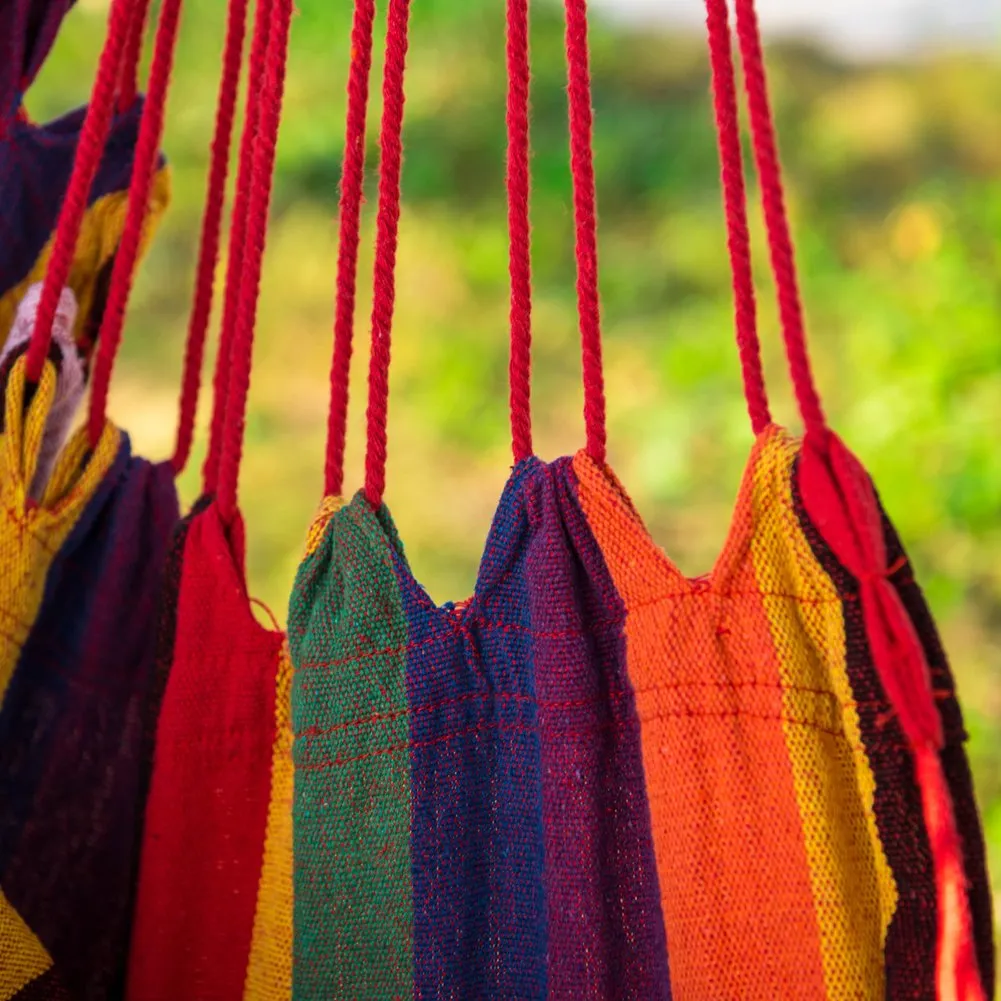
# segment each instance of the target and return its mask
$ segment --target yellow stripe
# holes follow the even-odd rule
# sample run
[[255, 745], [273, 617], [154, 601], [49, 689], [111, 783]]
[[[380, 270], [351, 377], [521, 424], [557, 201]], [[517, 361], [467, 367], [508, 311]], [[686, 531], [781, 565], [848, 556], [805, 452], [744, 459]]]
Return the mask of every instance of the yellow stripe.
[[[11, 372], [5, 402], [5, 429], [0, 450], [0, 705], [42, 599], [46, 575], [57, 550], [62, 546], [118, 453], [120, 432], [107, 423], [92, 457], [84, 428], [72, 436], [57, 461], [41, 504], [29, 505], [26, 492], [32, 480], [45, 423], [56, 390], [56, 372], [48, 362], [26, 413], [24, 407], [24, 359], [20, 358]], [[129, 193], [123, 190], [98, 199], [85, 214], [68, 282], [79, 304], [76, 337], [87, 322], [94, 298], [97, 278], [118, 247], [124, 225]], [[52, 958], [0, 891], [0, 1001], [6, 1001], [52, 967]], [[18, 304], [29, 286], [43, 278], [53, 246], [51, 239], [24, 280], [0, 296], [0, 342], [11, 329]], [[155, 176], [143, 236], [142, 253], [170, 198], [170, 176], [165, 167]]]
[[[861, 738], [860, 725], [847, 672], [842, 601], [834, 585], [813, 555], [794, 510], [791, 488], [792, 465], [799, 445], [786, 436], [777, 436], [763, 451], [755, 472], [755, 518], [758, 525], [752, 545], [757, 578], [779, 658], [787, 720], [784, 727], [802, 821], [821, 938], [827, 997], [833, 1001], [882, 1001], [885, 995], [884, 945], [897, 900], [897, 888], [878, 834], [874, 809], [875, 781]], [[816, 703], [818, 691], [831, 694], [833, 731], [788, 721], [808, 719], [807, 707]], [[780, 596], [795, 593], [798, 601]]]
[[0, 1001], [7, 1001], [12, 998], [23, 988], [51, 968], [52, 960], [36, 937], [27, 926], [1, 892], [0, 894]]
[[[108, 194], [96, 200], [88, 209], [84, 217], [68, 281], [79, 306], [74, 334], [78, 339], [89, 318], [95, 295], [97, 279], [119, 245], [127, 212], [128, 194], [127, 190]], [[12, 326], [18, 305], [28, 287], [44, 278], [54, 240], [53, 236], [45, 246], [28, 275], [17, 285], [0, 294], [0, 343], [5, 339]], [[170, 200], [171, 192], [171, 178], [169, 168], [165, 165], [155, 175], [151, 189], [148, 210], [143, 229], [140, 256], [144, 252]]]
[[287, 1001], [291, 998], [292, 980], [293, 840], [292, 819], [293, 775], [291, 714], [290, 705], [292, 669], [287, 644], [283, 644], [277, 678], [276, 701], [276, 734], [273, 752], [271, 791], [262, 869], [243, 1001]]
[[34, 473], [46, 419], [57, 387], [54, 367], [46, 361], [38, 387], [25, 413], [25, 357], [18, 358], [9, 377], [5, 402], [5, 429], [0, 446], [0, 706], [24, 643], [38, 613], [49, 567], [116, 457], [120, 443], [120, 432], [108, 422], [90, 459], [86, 428], [80, 428], [71, 438], [58, 459], [41, 504], [30, 504], [27, 493]]
[[344, 500], [338, 496], [327, 496], [323, 500], [308, 530], [305, 551], [305, 558], [312, 556], [318, 548], [323, 538], [330, 520], [336, 512], [344, 506]]

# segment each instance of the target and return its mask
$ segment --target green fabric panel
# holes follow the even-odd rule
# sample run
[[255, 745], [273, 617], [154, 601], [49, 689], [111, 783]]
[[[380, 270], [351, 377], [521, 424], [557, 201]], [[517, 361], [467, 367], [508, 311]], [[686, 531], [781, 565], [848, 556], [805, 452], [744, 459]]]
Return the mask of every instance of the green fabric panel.
[[411, 999], [413, 991], [413, 912], [410, 840], [411, 787], [407, 693], [405, 672], [408, 629], [387, 543], [399, 545], [391, 529], [385, 528], [360, 494], [349, 505], [330, 513], [336, 502], [327, 501], [312, 531], [306, 557], [298, 572], [290, 604], [289, 641], [294, 667], [292, 702], [295, 774], [294, 803], [294, 952], [293, 997], [296, 1001], [329, 1001], [333, 999]]

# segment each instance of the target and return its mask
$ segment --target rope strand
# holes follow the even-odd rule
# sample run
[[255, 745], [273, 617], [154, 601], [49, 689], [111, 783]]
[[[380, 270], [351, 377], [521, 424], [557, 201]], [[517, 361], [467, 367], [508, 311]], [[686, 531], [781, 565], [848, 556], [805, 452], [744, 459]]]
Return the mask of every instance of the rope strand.
[[735, 74], [727, 5], [726, 0], [706, 0], [707, 17], [716, 127], [734, 296], [736, 333], [741, 364], [745, 397], [753, 430], [756, 435], [771, 423], [771, 418], [762, 366], [751, 258], [751, 254]]
[[791, 378], [802, 419], [807, 430], [822, 431], [827, 425], [814, 380], [805, 341], [805, 327], [777, 149], [773, 119], [768, 96], [758, 21], [753, 0], [735, 0], [737, 34], [741, 51], [754, 154], [759, 180], [773, 273], [775, 278], [782, 327]]
[[206, 338], [213, 304], [215, 275], [218, 263], [223, 209], [246, 30], [248, 0], [230, 0], [214, 134], [212, 142], [206, 201], [201, 233], [193, 303], [186, 342], [179, 419], [175, 450], [171, 463], [176, 475], [183, 471], [190, 456], [199, 399]]
[[400, 186], [402, 159], [402, 130], [404, 110], [404, 76], [408, 42], [409, 0], [389, 0], [383, 87], [383, 111], [380, 138], [381, 149], [374, 288], [371, 330], [372, 347], [370, 360], [365, 494], [373, 508], [381, 506], [385, 488], [387, 447], [388, 381], [391, 347], [391, 332], [395, 299], [395, 271], [400, 211]]
[[532, 293], [531, 289], [530, 214], [530, 129], [529, 124], [530, 102], [529, 15], [528, 0], [508, 0], [507, 11], [507, 186], [509, 237], [510, 308], [510, 412], [513, 455], [516, 464], [533, 453], [530, 394], [531, 388]]
[[218, 485], [219, 467], [224, 444], [224, 434], [229, 386], [230, 362], [240, 294], [240, 278], [244, 261], [255, 135], [258, 131], [259, 107], [265, 67], [264, 63], [269, 41], [273, 0], [258, 0], [249, 60], [248, 82], [228, 246], [227, 265], [223, 296], [223, 311], [213, 379], [213, 404], [207, 453], [203, 468], [203, 495], [214, 495]]
[[159, 17], [148, 90], [137, 141], [125, 223], [115, 258], [98, 339], [97, 355], [95, 359], [88, 428], [91, 445], [95, 447], [105, 426], [109, 387], [114, 364], [121, 343], [127, 302], [131, 292], [148, 205], [153, 176], [155, 172], [163, 130], [164, 116], [177, 39], [182, 0], [164, 0]]
[[262, 4], [258, 9], [255, 36], [267, 39], [261, 92], [257, 113], [257, 128], [253, 146], [252, 178], [247, 213], [246, 242], [248, 251], [241, 274], [236, 325], [232, 345], [223, 450], [220, 460], [217, 501], [222, 519], [229, 524], [236, 514], [238, 481], [244, 441], [246, 410], [251, 374], [254, 333], [273, 181], [274, 165], [283, 97], [293, 0], [273, 0], [273, 4]]
[[600, 465], [604, 465], [606, 454], [606, 411], [603, 373], [598, 278], [596, 202], [592, 136], [593, 119], [587, 33], [587, 0], [566, 0], [566, 43], [570, 131], [571, 169], [573, 180], [576, 241], [578, 311], [581, 337], [584, 392], [584, 410], [588, 454]]
[[139, 87], [138, 77], [150, 5], [150, 0], [137, 0], [136, 6], [125, 47], [119, 85], [118, 112], [125, 113], [137, 99]]
[[28, 382], [38, 383], [49, 349], [53, 324], [60, 297], [68, 279], [91, 187], [100, 164], [111, 123], [123, 54], [136, 0], [113, 0], [109, 15], [108, 28], [90, 100], [82, 127], [72, 171], [61, 208], [49, 261], [45, 274], [33, 335], [26, 354], [25, 372]]
[[366, 125], [373, 40], [374, 0], [356, 0], [351, 40], [351, 59], [348, 83], [348, 108], [339, 211], [339, 240], [333, 353], [330, 377], [330, 394], [325, 471], [325, 496], [339, 495], [343, 487], [349, 381], [355, 314], [360, 222], [364, 182]]

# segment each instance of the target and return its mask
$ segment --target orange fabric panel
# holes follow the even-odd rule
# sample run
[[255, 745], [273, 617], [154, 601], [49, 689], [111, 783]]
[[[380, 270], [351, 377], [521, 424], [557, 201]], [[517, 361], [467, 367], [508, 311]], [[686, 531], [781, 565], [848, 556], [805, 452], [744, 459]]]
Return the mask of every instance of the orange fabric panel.
[[[681, 1001], [826, 997], [820, 932], [798, 798], [786, 740], [785, 681], [755, 573], [751, 547], [755, 529], [753, 472], [764, 451], [777, 447], [775, 434], [759, 438], [738, 502], [729, 538], [711, 575], [687, 580], [655, 545], [617, 482], [582, 454], [575, 459], [580, 499], [627, 610], [626, 635], [629, 668], [641, 721], [643, 750], [675, 997]], [[824, 691], [797, 693], [801, 725], [832, 731], [838, 727], [839, 708]]]
[[[886, 996], [884, 946], [897, 901], [896, 884], [878, 833], [874, 807], [876, 782], [863, 744], [859, 719], [848, 674], [843, 605], [837, 588], [813, 557], [793, 505], [791, 483], [794, 443], [783, 442], [767, 451], [754, 468], [756, 513], [752, 557], [780, 666], [783, 690], [786, 741], [799, 803], [820, 930], [828, 998], [879, 1001]], [[813, 727], [798, 722], [817, 692], [823, 692], [834, 712], [833, 727]]]

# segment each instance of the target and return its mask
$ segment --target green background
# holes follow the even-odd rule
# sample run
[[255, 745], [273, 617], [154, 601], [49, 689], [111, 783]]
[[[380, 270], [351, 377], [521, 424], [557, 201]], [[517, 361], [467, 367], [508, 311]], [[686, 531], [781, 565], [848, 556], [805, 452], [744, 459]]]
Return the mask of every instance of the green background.
[[[770, 45], [768, 56], [813, 355], [832, 422], [870, 469], [909, 550], [941, 626], [961, 690], [995, 880], [995, 901], [1001, 900], [1001, 91], [1001, 59], [965, 53], [885, 64], [844, 63], [807, 46]], [[610, 457], [658, 540], [691, 575], [708, 569], [721, 545], [751, 438], [741, 398], [704, 46], [700, 38], [595, 22], [592, 41]], [[507, 249], [503, 188], [504, 128], [503, 4], [498, 0], [423, 0], [415, 5], [408, 85], [404, 189], [392, 382], [388, 497], [418, 576], [439, 601], [469, 595], [488, 525], [510, 465], [506, 404]], [[337, 190], [342, 149], [349, 3], [298, 0], [257, 339], [242, 488], [252, 590], [284, 620], [286, 596], [321, 489], [336, 250]], [[111, 411], [151, 458], [169, 455], [220, 65], [224, 3], [188, 3], [164, 142], [174, 168], [175, 200], [137, 281]], [[582, 426], [560, 9], [540, 2], [533, 14], [534, 409], [537, 452], [550, 458], [581, 446]], [[86, 100], [103, 32], [106, 2], [80, 0], [27, 104], [33, 117], [45, 118]], [[359, 486], [375, 173], [369, 170], [347, 486]], [[757, 207], [752, 216], [766, 365], [778, 420], [794, 425]], [[182, 485], [187, 500], [196, 496], [204, 433]], [[374, 165], [380, 66], [376, 60], [369, 165]]]

